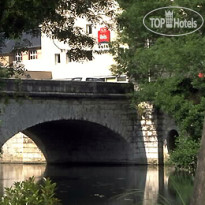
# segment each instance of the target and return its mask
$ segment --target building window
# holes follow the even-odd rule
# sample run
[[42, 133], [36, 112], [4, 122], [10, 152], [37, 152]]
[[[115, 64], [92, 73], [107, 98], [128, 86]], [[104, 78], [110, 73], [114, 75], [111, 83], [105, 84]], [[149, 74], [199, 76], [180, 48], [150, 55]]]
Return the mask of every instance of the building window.
[[21, 62], [22, 60], [22, 53], [21, 52], [17, 52], [15, 55], [15, 61], [17, 62]]
[[86, 27], [86, 33], [88, 34], [92, 34], [92, 25], [91, 24], [87, 24]]
[[29, 52], [29, 58], [30, 60], [37, 59], [37, 50], [33, 50]]
[[89, 61], [92, 61], [93, 59], [93, 55], [92, 51], [87, 51], [87, 57]]
[[60, 55], [61, 54], [55, 54], [55, 64], [59, 64], [61, 62]]

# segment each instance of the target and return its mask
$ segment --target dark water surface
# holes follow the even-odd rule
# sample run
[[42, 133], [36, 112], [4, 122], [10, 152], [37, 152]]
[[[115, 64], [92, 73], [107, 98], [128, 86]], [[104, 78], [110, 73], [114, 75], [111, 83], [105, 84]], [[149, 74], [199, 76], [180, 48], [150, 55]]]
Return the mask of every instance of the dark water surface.
[[182, 197], [185, 204], [187, 204], [191, 195], [193, 184], [193, 180], [191, 176], [184, 173], [179, 173], [170, 168], [157, 167], [151, 166], [97, 166], [99, 167], [91, 166], [80, 166], [76, 167], [36, 165], [3, 164], [0, 165], [0, 191], [2, 196], [3, 194], [4, 187], [9, 187], [16, 181], [21, 181], [26, 179], [31, 176], [35, 176], [38, 181], [43, 177], [50, 177], [52, 181], [57, 183], [57, 195], [61, 200], [63, 205], [152, 205], [161, 204], [178, 205], [182, 204], [181, 199]]

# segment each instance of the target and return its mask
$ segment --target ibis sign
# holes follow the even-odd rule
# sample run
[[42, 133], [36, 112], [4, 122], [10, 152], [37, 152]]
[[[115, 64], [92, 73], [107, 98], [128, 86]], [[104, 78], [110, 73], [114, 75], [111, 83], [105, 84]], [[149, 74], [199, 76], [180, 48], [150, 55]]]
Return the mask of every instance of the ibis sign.
[[102, 27], [98, 32], [98, 43], [109, 43], [110, 41], [110, 32], [107, 27]]

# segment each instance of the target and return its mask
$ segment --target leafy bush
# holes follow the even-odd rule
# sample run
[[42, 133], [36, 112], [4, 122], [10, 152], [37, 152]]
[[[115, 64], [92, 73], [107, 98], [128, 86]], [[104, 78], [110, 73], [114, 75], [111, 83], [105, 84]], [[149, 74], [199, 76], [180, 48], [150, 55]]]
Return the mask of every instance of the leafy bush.
[[170, 158], [171, 163], [175, 165], [176, 168], [182, 168], [187, 170], [191, 172], [194, 172], [196, 168], [197, 164], [197, 157], [199, 149], [199, 142], [196, 141], [190, 138], [180, 137], [177, 140], [176, 149], [171, 153]]
[[33, 177], [21, 182], [15, 182], [13, 186], [9, 188], [5, 188], [5, 194], [2, 198], [0, 202], [0, 205], [51, 205], [58, 205], [60, 204], [59, 200], [55, 197], [55, 194], [56, 184], [51, 182], [51, 180], [49, 179], [44, 178], [42, 183], [36, 183], [34, 179], [34, 177]]

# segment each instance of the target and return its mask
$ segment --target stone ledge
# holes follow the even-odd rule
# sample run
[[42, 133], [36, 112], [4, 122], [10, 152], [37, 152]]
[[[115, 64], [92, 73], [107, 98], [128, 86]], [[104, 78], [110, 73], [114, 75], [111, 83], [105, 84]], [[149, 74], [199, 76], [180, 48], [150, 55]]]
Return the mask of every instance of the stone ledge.
[[95, 98], [108, 99], [127, 99], [130, 97], [125, 94], [103, 94], [85, 93], [69, 93], [51, 92], [18, 92], [18, 93], [15, 91], [1, 91], [2, 94], [5, 94], [9, 96], [13, 96], [24, 97], [40, 97], [41, 99], [44, 98], [73, 98], [71, 99], [80, 98], [87, 98], [91, 99], [92, 98], [97, 99]]
[[12, 91], [26, 93], [91, 93], [100, 94], [98, 93], [105, 94], [125, 94], [133, 92], [134, 89], [133, 84], [123, 83], [117, 83], [95, 82], [83, 82], [71, 81], [49, 80], [35, 80], [29, 79], [31, 80], [15, 79], [1, 79], [0, 83], [2, 84], [3, 90], [8, 91]]

